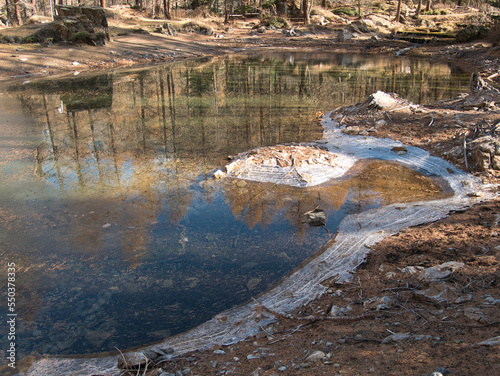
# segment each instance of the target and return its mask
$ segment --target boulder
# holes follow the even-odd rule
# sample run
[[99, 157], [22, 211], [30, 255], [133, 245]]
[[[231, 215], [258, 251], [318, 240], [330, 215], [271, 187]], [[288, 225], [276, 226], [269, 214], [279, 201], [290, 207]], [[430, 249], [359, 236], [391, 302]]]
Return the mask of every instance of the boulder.
[[490, 169], [500, 170], [500, 140], [491, 136], [486, 136], [478, 138], [470, 143], [470, 148], [471, 164], [476, 170], [481, 171], [486, 171]]
[[338, 37], [340, 42], [345, 42], [353, 38], [353, 34], [351, 30], [347, 29], [343, 29], [339, 32]]
[[56, 7], [58, 14], [54, 19], [54, 21], [48, 24], [34, 35], [35, 39], [43, 43], [49, 39], [55, 42], [78, 43], [83, 43], [93, 45], [104, 45], [106, 41], [110, 40], [108, 24], [104, 9], [97, 7], [85, 7], [63, 6], [60, 5]]

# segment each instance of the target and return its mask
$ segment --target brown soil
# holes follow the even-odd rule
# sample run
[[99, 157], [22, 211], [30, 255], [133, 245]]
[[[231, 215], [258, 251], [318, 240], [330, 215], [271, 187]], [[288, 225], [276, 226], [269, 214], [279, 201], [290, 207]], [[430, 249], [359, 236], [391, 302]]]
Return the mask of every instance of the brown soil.
[[[146, 375], [174, 374], [195, 375], [427, 375], [442, 366], [456, 375], [496, 375], [500, 369], [499, 345], [485, 346], [476, 344], [500, 335], [500, 239], [500, 202], [494, 201], [480, 204], [462, 212], [455, 212], [440, 221], [408, 229], [379, 243], [355, 275], [355, 283], [330, 286], [329, 293], [285, 317], [280, 317], [277, 323], [260, 335], [237, 344], [198, 351], [159, 365]], [[405, 42], [357, 40], [351, 43], [332, 43], [332, 33], [318, 33], [311, 37], [285, 37], [280, 31], [249, 37], [250, 25], [228, 30], [225, 39], [186, 33], [173, 37], [156, 34], [137, 34], [130, 31], [125, 35], [117, 35], [125, 26], [119, 24], [112, 32], [112, 41], [103, 47], [57, 45], [48, 47], [21, 45], [0, 45], [0, 75], [5, 80], [21, 79], [142, 64], [154, 64], [181, 59], [226, 53], [235, 48], [274, 47], [293, 47], [356, 51], [391, 54], [409, 45]], [[498, 120], [498, 111], [466, 110], [436, 105], [419, 114], [401, 110], [392, 114], [386, 124], [377, 128], [374, 136], [387, 137], [428, 150], [431, 154], [446, 158], [453, 147], [461, 145], [464, 133], [470, 132], [482, 120], [491, 123]], [[410, 50], [412, 54], [452, 62], [470, 72], [480, 72], [484, 78], [500, 71], [500, 48], [485, 42], [463, 45], [432, 44]], [[465, 263], [462, 267], [436, 283], [419, 280], [421, 270], [450, 261]], [[479, 172], [470, 169], [490, 183], [498, 183], [498, 171]], [[372, 127], [368, 115], [356, 117], [363, 130]], [[386, 338], [395, 333], [408, 333], [407, 338], [395, 342]], [[432, 298], [431, 288], [442, 295], [442, 302]], [[464, 160], [452, 160], [459, 168], [466, 168]]]

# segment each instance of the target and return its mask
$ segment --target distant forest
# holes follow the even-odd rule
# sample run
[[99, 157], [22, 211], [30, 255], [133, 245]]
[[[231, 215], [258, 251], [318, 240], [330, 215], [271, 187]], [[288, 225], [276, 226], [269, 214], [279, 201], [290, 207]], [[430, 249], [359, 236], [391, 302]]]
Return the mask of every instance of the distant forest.
[[148, 17], [159, 19], [174, 19], [174, 11], [183, 10], [183, 15], [189, 15], [190, 10], [195, 16], [214, 15], [220, 15], [226, 23], [229, 17], [240, 16], [244, 18], [248, 15], [273, 14], [293, 18], [301, 18], [305, 24], [309, 23], [312, 7], [317, 6], [327, 9], [340, 8], [348, 16], [358, 16], [377, 11], [382, 11], [392, 5], [395, 10], [395, 21], [399, 21], [402, 7], [414, 9], [417, 17], [421, 14], [459, 7], [472, 7], [480, 9], [495, 7], [500, 7], [500, 0], [366, 0], [215, 0], [58, 0], [0, 0], [0, 21], [9, 26], [22, 25], [34, 16], [41, 16], [50, 17], [57, 14], [57, 6], [75, 6], [110, 7], [118, 5], [128, 5], [135, 9], [142, 11]]

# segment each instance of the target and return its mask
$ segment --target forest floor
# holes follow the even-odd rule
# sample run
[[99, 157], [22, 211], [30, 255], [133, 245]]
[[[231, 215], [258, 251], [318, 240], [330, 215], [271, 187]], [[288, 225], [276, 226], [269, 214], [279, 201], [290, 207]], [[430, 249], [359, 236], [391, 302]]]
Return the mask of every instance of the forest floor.
[[[259, 335], [237, 344], [197, 351], [149, 369], [148, 375], [429, 375], [439, 368], [443, 376], [449, 371], [456, 375], [497, 375], [500, 368], [500, 201], [488, 201], [462, 211], [450, 213], [448, 217], [436, 222], [406, 229], [374, 246], [369, 256], [356, 273], [353, 284], [331, 285], [328, 293], [278, 321]], [[374, 41], [366, 37], [339, 43], [336, 32], [325, 29], [312, 34], [287, 37], [278, 29], [259, 34], [252, 32], [252, 24], [242, 24], [223, 29], [210, 36], [191, 33], [180, 33], [176, 36], [134, 33], [132, 22], [124, 23], [111, 23], [112, 41], [102, 47], [58, 45], [47, 46], [18, 44], [0, 44], [0, 76], [3, 81], [25, 80], [62, 74], [155, 64], [189, 58], [229, 53], [238, 49], [267, 48], [296, 48], [373, 53], [392, 55], [411, 44], [407, 42], [385, 39]], [[479, 176], [487, 183], [498, 184], [498, 170], [479, 171], [467, 165], [464, 158], [450, 158], [452, 149], [460, 146], [464, 135], [472, 133], [480, 121], [491, 124], [498, 120], [500, 111], [495, 105], [489, 108], [459, 108], [450, 103], [431, 106], [422, 113], [401, 113], [391, 115], [391, 120], [377, 128], [373, 136], [390, 138], [428, 150], [431, 154], [449, 159], [459, 167]], [[471, 73], [478, 72], [485, 78], [500, 72], [500, 49], [485, 40], [467, 44], [435, 43], [412, 48], [408, 53], [454, 64]], [[433, 281], [424, 278], [425, 270], [447, 263], [447, 273]], [[356, 120], [362, 131], [364, 119], [361, 113]], [[19, 33], [19, 30], [3, 29], [0, 34]], [[127, 375], [144, 374], [135, 370]], [[500, 104], [497, 96], [493, 101]], [[482, 342], [497, 337], [488, 343]]]

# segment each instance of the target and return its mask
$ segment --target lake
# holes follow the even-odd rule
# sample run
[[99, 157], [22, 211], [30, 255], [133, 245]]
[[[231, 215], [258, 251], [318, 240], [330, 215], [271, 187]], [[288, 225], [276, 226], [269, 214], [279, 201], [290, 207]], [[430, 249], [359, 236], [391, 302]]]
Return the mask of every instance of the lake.
[[[0, 95], [0, 239], [1, 281], [7, 281], [7, 264], [16, 263], [16, 331], [19, 356], [34, 354], [79, 354], [124, 349], [157, 341], [193, 328], [226, 309], [242, 304], [267, 290], [332, 240], [339, 222], [346, 215], [393, 203], [435, 198], [446, 194], [438, 181], [397, 164], [370, 160], [357, 163], [345, 177], [320, 186], [304, 189], [232, 179], [213, 180], [212, 174], [228, 163], [228, 157], [259, 146], [306, 142], [322, 139], [319, 114], [362, 100], [377, 90], [394, 92], [416, 103], [429, 104], [468, 91], [469, 76], [447, 65], [409, 58], [291, 51], [239, 54], [142, 69], [33, 81], [11, 87]], [[310, 226], [303, 213], [320, 206], [327, 215], [326, 226]], [[0, 314], [7, 317], [7, 303], [0, 305]], [[2, 343], [8, 343], [6, 333], [2, 331]]]

